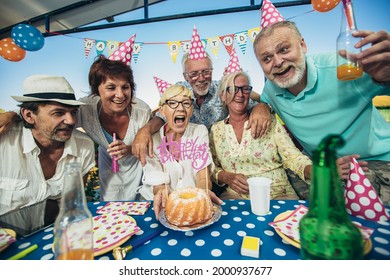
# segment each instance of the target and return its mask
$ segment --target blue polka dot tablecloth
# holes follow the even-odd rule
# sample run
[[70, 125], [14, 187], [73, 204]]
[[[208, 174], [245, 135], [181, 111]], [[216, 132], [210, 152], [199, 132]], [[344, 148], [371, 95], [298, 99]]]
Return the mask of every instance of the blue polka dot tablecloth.
[[[307, 201], [295, 200], [288, 201], [276, 200], [271, 201], [271, 211], [267, 215], [257, 216], [251, 213], [249, 200], [225, 200], [222, 206], [222, 214], [219, 220], [210, 226], [197, 230], [184, 232], [172, 230], [163, 226], [155, 217], [152, 204], [144, 215], [137, 215], [133, 216], [141, 230], [127, 241], [122, 246], [130, 244], [156, 231], [161, 231], [159, 235], [139, 247], [128, 253], [125, 259], [156, 260], [254, 260], [256, 258], [241, 256], [240, 251], [242, 241], [244, 236], [260, 237], [261, 243], [259, 259], [272, 260], [295, 260], [301, 258], [299, 249], [284, 241], [269, 224], [279, 214], [289, 210], [294, 210], [302, 204], [308, 206]], [[53, 235], [53, 227], [50, 227], [27, 238], [20, 238], [6, 249], [0, 253], [0, 259], [7, 259], [22, 250], [34, 244], [38, 244], [39, 248], [28, 255], [23, 259], [30, 260], [41, 260], [55, 259], [52, 251]], [[365, 226], [375, 229], [371, 236], [372, 250], [364, 257], [368, 259], [390, 259], [390, 221], [384, 222], [373, 222], [353, 217], [351, 219]], [[105, 202], [98, 202], [87, 205], [93, 216], [97, 215], [96, 211], [104, 206]], [[112, 252], [95, 257], [95, 260], [104, 260], [113, 259]]]

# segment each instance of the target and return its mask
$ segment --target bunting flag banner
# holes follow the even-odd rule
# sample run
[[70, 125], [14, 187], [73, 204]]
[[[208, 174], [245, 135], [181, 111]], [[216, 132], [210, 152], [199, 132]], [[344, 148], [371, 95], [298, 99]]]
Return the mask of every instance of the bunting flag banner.
[[87, 58], [90, 52], [90, 51], [94, 45], [95, 44], [95, 40], [93, 39], [84, 38], [84, 50], [86, 58]]
[[101, 40], [97, 40], [95, 46], [96, 50], [96, 54], [99, 55], [101, 55], [104, 51], [106, 47], [106, 43], [107, 45], [106, 41]]
[[191, 42], [189, 41], [182, 41], [181, 44], [182, 48], [184, 53], [188, 53], [190, 49], [191, 46]]
[[229, 55], [230, 56], [232, 52], [233, 48], [234, 40], [234, 34], [229, 34], [227, 35], [221, 36], [219, 37], [221, 41], [225, 47]]
[[218, 56], [220, 41], [219, 37], [212, 37], [207, 39], [208, 43], [208, 45], [211, 51], [215, 57], [216, 59]]
[[254, 27], [256, 28], [249, 29], [248, 32], [248, 36], [251, 40], [253, 43], [258, 33], [260, 33], [260, 27]]
[[174, 63], [176, 63], [176, 59], [180, 49], [180, 41], [171, 41], [169, 42], [168, 43], [168, 48], [172, 59]]
[[243, 55], [244, 54], [245, 56], [246, 50], [248, 36], [248, 32], [247, 31], [243, 31], [235, 34], [235, 39]]
[[110, 56], [117, 50], [119, 46], [119, 42], [115, 41], [107, 41], [107, 48], [106, 46], [109, 57]]
[[139, 55], [140, 55], [141, 50], [143, 46], [143, 42], [135, 42], [134, 45], [133, 53], [134, 63], [137, 63]]

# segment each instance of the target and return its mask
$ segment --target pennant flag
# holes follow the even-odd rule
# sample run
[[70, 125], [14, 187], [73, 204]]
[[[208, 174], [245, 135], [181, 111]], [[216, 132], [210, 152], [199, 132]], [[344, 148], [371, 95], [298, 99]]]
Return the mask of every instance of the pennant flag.
[[232, 52], [233, 48], [234, 40], [234, 34], [227, 34], [229, 35], [220, 36], [220, 39], [225, 47], [229, 55], [230, 56]]
[[160, 98], [161, 97], [166, 89], [170, 86], [171, 86], [171, 84], [159, 78], [154, 76], [155, 83], [157, 87], [160, 94]]
[[219, 45], [220, 41], [219, 37], [212, 37], [207, 39], [209, 48], [216, 58], [217, 58], [219, 50]]
[[176, 59], [180, 49], [180, 41], [171, 41], [169, 42], [168, 43], [168, 48], [172, 59], [174, 63], [176, 63]]
[[260, 27], [254, 27], [256, 28], [249, 29], [248, 32], [248, 37], [251, 39], [252, 43], [253, 43], [255, 39], [258, 34], [259, 32], [260, 34]]
[[108, 58], [111, 60], [120, 60], [127, 64], [126, 65], [130, 66], [132, 57], [134, 43], [135, 41], [136, 34], [134, 34], [125, 42], [121, 44], [117, 50]]
[[188, 53], [190, 49], [191, 46], [191, 42], [189, 41], [181, 41], [181, 45], [183, 50], [183, 52]]
[[144, 43], [142, 42], [137, 42], [139, 43], [134, 43], [133, 58], [134, 56], [134, 63], [137, 63], [138, 59], [139, 56]]
[[349, 214], [369, 220], [376, 221], [387, 221], [390, 217], [390, 215], [386, 212], [386, 208], [368, 179], [357, 161], [353, 158], [351, 163], [349, 176], [346, 188], [345, 189], [345, 199], [347, 211]]
[[84, 38], [84, 50], [86, 57], [87, 58], [90, 52], [90, 51], [94, 45], [95, 44], [95, 40], [93, 39]]
[[242, 53], [245, 54], [246, 50], [247, 41], [248, 37], [248, 31], [244, 31], [235, 34], [235, 39], [237, 42]]
[[110, 56], [117, 50], [119, 46], [119, 42], [113, 41], [107, 41], [107, 48], [106, 46], [109, 57]]
[[107, 45], [106, 41], [101, 40], [97, 40], [96, 43], [95, 47], [96, 49], [96, 54], [98, 55], [102, 54], [106, 47], [106, 43]]

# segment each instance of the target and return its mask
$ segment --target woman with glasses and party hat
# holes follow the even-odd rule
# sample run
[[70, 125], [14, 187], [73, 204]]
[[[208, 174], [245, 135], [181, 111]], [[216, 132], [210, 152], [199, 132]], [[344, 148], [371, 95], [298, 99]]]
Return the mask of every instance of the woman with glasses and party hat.
[[272, 113], [271, 118], [271, 128], [263, 137], [256, 139], [251, 138], [250, 130], [244, 129], [249, 119], [248, 103], [252, 89], [248, 75], [244, 72], [239, 71], [228, 74], [222, 78], [219, 90], [220, 97], [230, 111], [228, 117], [216, 123], [211, 127], [210, 138], [210, 146], [215, 166], [212, 176], [215, 183], [222, 187], [227, 186], [227, 190], [220, 195], [221, 199], [249, 199], [249, 188], [247, 178], [257, 176], [266, 177], [272, 180], [271, 189], [271, 199], [299, 199], [289, 182], [284, 168], [289, 168], [297, 174], [302, 180], [309, 180], [311, 175], [311, 160], [297, 149], [283, 127]]
[[[237, 71], [228, 74], [222, 78], [219, 90], [219, 95], [228, 108], [229, 114], [227, 118], [214, 124], [211, 128], [210, 135], [210, 147], [215, 166], [212, 176], [213, 182], [222, 187], [228, 186], [226, 191], [221, 194], [220, 199], [249, 199], [249, 187], [247, 181], [248, 177], [264, 177], [272, 179], [270, 199], [299, 199], [288, 179], [285, 169], [289, 169], [307, 183], [311, 178], [312, 161], [296, 147], [283, 126], [276, 118], [274, 114], [271, 115], [271, 124], [270, 129], [263, 137], [255, 139], [251, 136], [251, 132], [245, 128], [249, 118], [248, 102], [252, 90], [249, 77], [245, 72]], [[340, 157], [337, 161], [339, 175], [343, 179], [348, 179], [348, 174], [343, 172], [349, 165], [351, 156]]]
[[[184, 86], [176, 84], [168, 87], [162, 94], [159, 103], [160, 108], [159, 111], [165, 118], [166, 122], [159, 131], [153, 134], [153, 157], [147, 157], [147, 162], [144, 168], [144, 172], [143, 183], [150, 188], [150, 192], [154, 195], [154, 210], [157, 215], [165, 204], [167, 198], [167, 194], [174, 190], [191, 186], [211, 189], [211, 182], [210, 178], [213, 167], [212, 157], [209, 148], [209, 140], [207, 127], [203, 125], [190, 123], [190, 118], [192, 114], [194, 101], [192, 91], [188, 88]], [[215, 196], [212, 192], [209, 192], [212, 200], [221, 204], [221, 200]]]

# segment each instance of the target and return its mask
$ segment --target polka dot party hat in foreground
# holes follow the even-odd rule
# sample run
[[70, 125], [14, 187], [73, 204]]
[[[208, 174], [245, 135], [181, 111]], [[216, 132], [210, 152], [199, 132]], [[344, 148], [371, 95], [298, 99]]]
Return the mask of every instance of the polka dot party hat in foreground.
[[378, 196], [375, 190], [368, 179], [366, 177], [362, 169], [357, 161], [353, 157], [351, 164], [348, 182], [345, 191], [345, 199], [347, 211], [351, 215], [374, 221], [387, 221], [390, 217], [385, 208], [382, 201]]
[[131, 62], [134, 44], [136, 35], [135, 34], [129, 38], [126, 42], [122, 43], [116, 51], [112, 54], [109, 57], [110, 60], [119, 60], [123, 62], [127, 65], [130, 66]]
[[154, 77], [155, 82], [160, 94], [161, 97], [162, 95], [166, 89], [170, 86], [171, 86], [171, 84], [157, 77]]
[[194, 25], [193, 31], [190, 48], [189, 51], [189, 58], [192, 60], [199, 60], [203, 59], [207, 57], [202, 41], [199, 36], [197, 30], [195, 26]]
[[236, 51], [237, 50], [233, 49], [231, 55], [230, 54], [230, 59], [229, 64], [226, 71], [228, 73], [232, 73], [241, 71], [241, 68], [239, 64], [239, 60], [237, 56]]
[[277, 22], [285, 21], [284, 20], [284, 19], [279, 12], [271, 2], [270, 0], [263, 0], [263, 4], [261, 10], [262, 14], [261, 23], [261, 28], [264, 28]]

